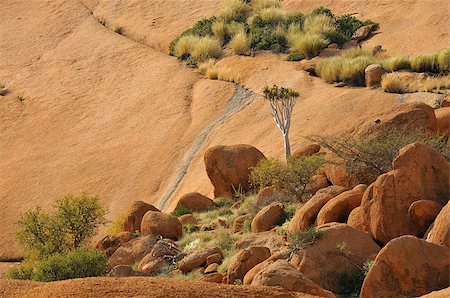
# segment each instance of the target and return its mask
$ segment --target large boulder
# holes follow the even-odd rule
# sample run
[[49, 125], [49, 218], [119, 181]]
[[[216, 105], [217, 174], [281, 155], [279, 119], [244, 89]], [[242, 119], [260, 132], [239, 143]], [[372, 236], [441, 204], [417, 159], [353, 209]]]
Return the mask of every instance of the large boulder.
[[381, 79], [382, 77], [386, 72], [382, 67], [380, 64], [371, 64], [365, 68], [365, 85], [368, 87], [376, 87], [380, 85]]
[[433, 243], [446, 246], [450, 249], [450, 202], [448, 202], [441, 210], [435, 219], [434, 224], [427, 237], [426, 241]]
[[96, 246], [97, 249], [101, 251], [105, 252], [106, 255], [111, 256], [118, 248], [118, 247], [134, 238], [134, 234], [130, 232], [122, 232], [115, 235], [110, 235], [106, 236], [99, 241]]
[[286, 259], [290, 256], [288, 256], [288, 252], [277, 252], [264, 261], [256, 265], [246, 273], [243, 280], [243, 284], [246, 285], [250, 285], [256, 275], [257, 274], [262, 270], [277, 260], [282, 259]]
[[205, 196], [197, 192], [192, 192], [182, 196], [178, 202], [176, 209], [182, 207], [189, 210], [194, 211], [203, 211], [209, 208], [213, 205], [213, 200], [212, 200]]
[[140, 231], [142, 219], [146, 212], [151, 211], [159, 211], [157, 208], [150, 204], [140, 201], [134, 201], [128, 209], [125, 214], [125, 218], [123, 226], [123, 230], [129, 232], [133, 233], [137, 231]]
[[437, 122], [438, 129], [441, 134], [449, 135], [450, 125], [450, 107], [442, 107], [440, 108], [435, 110], [435, 114]]
[[348, 217], [351, 211], [356, 207], [360, 206], [362, 197], [365, 190], [368, 187], [364, 185], [359, 185], [351, 190], [344, 192], [329, 200], [321, 209], [317, 216], [317, 225], [322, 225], [326, 223], [333, 222], [339, 222], [343, 223], [347, 222]]
[[158, 240], [158, 238], [154, 235], [148, 235], [133, 239], [124, 244], [117, 249], [111, 256], [108, 261], [108, 268], [113, 268], [118, 265], [132, 265], [137, 262], [140, 262], [142, 258], [150, 252]]
[[362, 41], [368, 37], [374, 28], [374, 24], [370, 24], [368, 25], [363, 26], [356, 30], [352, 36], [352, 40]]
[[343, 277], [355, 274], [362, 268], [364, 263], [375, 258], [380, 248], [367, 233], [355, 229], [345, 224], [337, 223], [331, 223], [318, 228], [322, 230], [322, 236], [309, 246], [293, 255], [291, 259], [291, 264], [308, 277], [325, 289], [335, 292], [339, 287]]
[[322, 167], [323, 172], [332, 185], [345, 187], [346, 189], [350, 189], [359, 184], [356, 178], [343, 167], [335, 164], [327, 164]]
[[309, 200], [300, 208], [296, 212], [293, 217], [289, 226], [289, 231], [292, 232], [300, 231], [304, 230], [313, 225], [319, 212], [324, 205], [330, 200], [334, 197], [342, 193], [346, 190], [344, 187], [338, 186], [330, 186], [328, 187], [317, 191], [315, 195]]
[[250, 190], [249, 180], [250, 168], [256, 166], [265, 156], [257, 149], [249, 145], [236, 145], [232, 146], [217, 146], [210, 148], [205, 152], [204, 159], [207, 173], [210, 180], [214, 187], [214, 197], [226, 197], [234, 199], [234, 192], [239, 189], [244, 192]]
[[430, 243], [410, 235], [397, 238], [392, 240], [380, 251], [375, 260], [373, 265], [365, 279], [361, 291], [361, 297], [365, 298], [380, 297], [417, 297], [449, 286], [450, 258], [450, 253], [447, 247]]
[[415, 143], [406, 146], [400, 150], [398, 157], [392, 163], [393, 170], [378, 177], [376, 181], [370, 185], [364, 194], [361, 204], [365, 227], [373, 236], [377, 240], [383, 243], [387, 243], [392, 239], [404, 235], [422, 236], [423, 228], [415, 223], [408, 211], [413, 202], [424, 199], [431, 200], [443, 205], [447, 203], [449, 195], [449, 165], [445, 158], [433, 149], [423, 144]]
[[330, 183], [325, 175], [314, 175], [311, 179], [311, 181], [307, 184], [305, 189], [308, 193], [313, 194], [315, 194], [318, 190], [323, 189], [331, 185], [330, 184]]
[[251, 228], [253, 233], [263, 232], [271, 230], [276, 224], [278, 222], [281, 215], [283, 211], [283, 205], [280, 203], [272, 203], [259, 211], [253, 219], [251, 224]]
[[275, 233], [271, 231], [255, 233], [250, 233], [244, 234], [242, 238], [236, 242], [235, 246], [239, 249], [245, 249], [254, 246], [263, 246], [268, 248], [272, 251], [278, 250], [285, 245], [285, 241], [282, 235]]
[[271, 256], [270, 250], [266, 247], [249, 247], [249, 248], [242, 250], [235, 255], [230, 262], [227, 273], [227, 283], [232, 284], [238, 279], [242, 282], [246, 273], [256, 265], [262, 262], [267, 259]]
[[251, 285], [268, 286], [279, 286], [289, 291], [305, 293], [321, 297], [336, 297], [333, 293], [327, 291], [298, 271], [290, 264], [286, 260], [280, 259], [270, 264], [255, 275], [252, 281]]
[[178, 268], [184, 272], [185, 273], [191, 272], [193, 270], [200, 267], [204, 267], [207, 263], [207, 260], [209, 256], [213, 255], [218, 254], [223, 258], [223, 254], [220, 248], [216, 247], [212, 247], [214, 248], [207, 248], [196, 251], [191, 253], [183, 258], [178, 264]]
[[419, 200], [412, 203], [409, 208], [408, 211], [409, 216], [413, 222], [417, 225], [417, 227], [421, 235], [426, 230], [435, 219], [438, 214], [442, 208], [442, 205], [434, 201], [430, 200]]
[[364, 220], [362, 212], [362, 208], [359, 206], [357, 207], [351, 211], [348, 217], [347, 224], [352, 227], [358, 230], [360, 230], [366, 232], [364, 225]]
[[141, 233], [144, 235], [152, 234], [155, 235], [159, 235], [166, 238], [177, 240], [182, 237], [182, 225], [180, 221], [174, 216], [165, 213], [152, 211], [148, 211], [142, 219], [141, 226]]

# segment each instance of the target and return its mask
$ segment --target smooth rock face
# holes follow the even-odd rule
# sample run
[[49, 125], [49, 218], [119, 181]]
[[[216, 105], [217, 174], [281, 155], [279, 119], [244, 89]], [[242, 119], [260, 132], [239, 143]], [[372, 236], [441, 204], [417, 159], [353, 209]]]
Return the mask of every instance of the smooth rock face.
[[182, 238], [182, 225], [180, 221], [175, 217], [169, 214], [163, 213], [162, 212], [148, 211], [142, 219], [141, 228], [141, 233], [144, 235], [152, 234], [155, 235], [159, 235], [163, 237], [176, 240]]
[[233, 257], [228, 267], [227, 276], [228, 283], [233, 284], [238, 278], [242, 282], [246, 273], [256, 265], [260, 263], [269, 258], [271, 254], [269, 249], [266, 247], [250, 247], [239, 252]]
[[442, 107], [440, 108], [435, 110], [435, 114], [439, 133], [443, 134], [448, 136], [450, 133], [450, 107]]
[[346, 222], [351, 211], [356, 207], [360, 206], [362, 197], [364, 192], [367, 187], [364, 184], [364, 187], [359, 187], [357, 186], [353, 189], [349, 191], [344, 192], [338, 195], [327, 202], [321, 209], [317, 216], [317, 225], [321, 225], [332, 222], [339, 222], [344, 223]]
[[297, 149], [296, 148], [292, 154], [292, 157], [300, 157], [311, 156], [319, 152], [321, 147], [319, 146], [321, 145], [315, 144], [314, 143], [312, 144], [305, 145]]
[[279, 252], [274, 254], [264, 261], [256, 265], [246, 273], [243, 280], [243, 284], [246, 285], [250, 285], [252, 282], [257, 273], [258, 273], [269, 265], [276, 261], [276, 260], [283, 259], [287, 259], [288, 257], [288, 253]]
[[347, 224], [352, 227], [358, 230], [366, 232], [366, 231], [364, 228], [364, 221], [361, 207], [359, 206], [357, 207], [351, 211], [348, 217]]
[[282, 235], [277, 234], [271, 231], [266, 231], [268, 232], [252, 233], [244, 234], [242, 238], [236, 242], [235, 246], [239, 249], [245, 249], [254, 246], [263, 246], [268, 248], [272, 251], [276, 251], [282, 248], [285, 244], [285, 242]]
[[331, 183], [332, 185], [345, 187], [346, 189], [350, 189], [359, 184], [356, 178], [350, 173], [344, 167], [332, 164], [327, 164], [323, 166], [323, 171], [327, 178]]
[[286, 290], [305, 293], [323, 297], [336, 297], [330, 292], [325, 290], [298, 271], [284, 259], [279, 259], [270, 264], [255, 275], [252, 281], [251, 285], [270, 286], [280, 286]]
[[408, 213], [412, 221], [416, 224], [419, 231], [421, 231], [420, 234], [423, 234], [425, 231], [435, 219], [438, 214], [442, 208], [442, 205], [434, 201], [428, 200], [419, 200], [412, 203], [409, 208]]
[[127, 231], [133, 233], [136, 231], [140, 231], [141, 226], [141, 222], [143, 217], [147, 211], [159, 211], [157, 208], [150, 204], [140, 201], [135, 201], [129, 208], [125, 214], [126, 214], [126, 216], [123, 227], [124, 231]]
[[194, 215], [190, 214], [185, 214], [183, 215], [178, 217], [178, 219], [182, 225], [194, 225], [198, 222]]
[[446, 246], [450, 249], [450, 202], [443, 207], [437, 216], [434, 222], [433, 226], [428, 234], [426, 241], [436, 244]]
[[301, 231], [313, 225], [320, 210], [326, 203], [334, 197], [347, 190], [343, 187], [337, 186], [330, 186], [320, 190], [300, 208], [296, 212], [292, 219], [289, 227], [289, 231], [292, 232]]
[[192, 211], [203, 211], [207, 209], [213, 205], [213, 201], [207, 197], [197, 192], [192, 192], [182, 196], [178, 202], [176, 209], [182, 207]]
[[312, 244], [303, 250], [298, 252], [298, 254], [291, 259], [291, 264], [306, 276], [318, 284], [325, 289], [335, 292], [339, 288], [342, 276], [345, 274], [353, 274], [361, 268], [366, 261], [373, 260], [379, 251], [380, 248], [367, 233], [357, 230], [345, 224], [335, 223], [332, 223], [317, 227], [323, 231], [322, 236]]
[[178, 264], [178, 268], [184, 272], [185, 273], [190, 272], [195, 269], [206, 265], [208, 257], [212, 255], [219, 254], [223, 259], [223, 254], [219, 247], [215, 247], [213, 248], [207, 248], [197, 251], [194, 252], [184, 257]]
[[375, 87], [380, 85], [381, 79], [382, 77], [386, 72], [382, 67], [380, 64], [374, 64], [367, 66], [365, 70], [365, 85], [368, 87]]
[[391, 241], [380, 251], [375, 260], [373, 265], [365, 279], [362, 287], [361, 294], [361, 298], [390, 297], [417, 297], [449, 286], [450, 258], [450, 252], [447, 247], [429, 243], [413, 236], [402, 236]]
[[364, 194], [361, 204], [365, 227], [373, 236], [377, 240], [383, 243], [387, 243], [392, 239], [404, 235], [422, 236], [423, 228], [414, 222], [408, 212], [412, 203], [425, 198], [442, 205], [447, 203], [449, 195], [449, 165], [445, 158], [433, 149], [427, 146], [417, 143], [406, 146], [400, 150], [398, 157], [393, 162], [393, 170], [380, 176], [374, 183], [370, 185]]
[[330, 184], [330, 183], [325, 175], [314, 175], [311, 179], [311, 180], [306, 186], [306, 191], [312, 194], [315, 194], [318, 190], [323, 189], [331, 185]]
[[277, 223], [283, 211], [283, 205], [279, 203], [272, 203], [259, 211], [256, 215], [252, 221], [251, 226], [253, 233], [263, 232], [271, 230]]
[[217, 146], [210, 148], [205, 152], [204, 159], [207, 173], [210, 180], [214, 187], [214, 197], [227, 197], [233, 199], [235, 190], [241, 189], [241, 191], [246, 192], [250, 189], [249, 180], [250, 168], [256, 166], [259, 161], [266, 158], [258, 149], [249, 145], [235, 145], [233, 146]]

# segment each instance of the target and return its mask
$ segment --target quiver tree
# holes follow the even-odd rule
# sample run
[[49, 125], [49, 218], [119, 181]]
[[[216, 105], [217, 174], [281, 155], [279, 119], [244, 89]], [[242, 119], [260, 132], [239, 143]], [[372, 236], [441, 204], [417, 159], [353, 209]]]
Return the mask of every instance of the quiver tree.
[[283, 136], [286, 158], [287, 160], [291, 154], [289, 140], [288, 136], [293, 108], [298, 97], [299, 97], [299, 93], [295, 91], [290, 88], [285, 88], [274, 85], [270, 87], [266, 85], [263, 90], [264, 98], [269, 101], [271, 108], [273, 117], [275, 121]]

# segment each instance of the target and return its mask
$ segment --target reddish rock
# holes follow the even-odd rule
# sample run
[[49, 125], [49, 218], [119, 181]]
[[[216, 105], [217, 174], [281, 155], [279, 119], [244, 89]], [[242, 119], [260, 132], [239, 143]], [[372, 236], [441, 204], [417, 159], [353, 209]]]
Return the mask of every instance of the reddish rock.
[[365, 70], [365, 85], [368, 87], [376, 87], [380, 86], [380, 84], [382, 77], [386, 72], [382, 67], [380, 64], [372, 64], [368, 66], [367, 66]]
[[320, 145], [312, 143], [313, 144], [308, 144], [300, 147], [297, 149], [292, 153], [292, 157], [300, 157], [311, 156], [319, 152], [321, 147], [320, 146]]
[[279, 203], [272, 203], [259, 211], [256, 215], [252, 221], [251, 226], [252, 232], [255, 233], [267, 231], [271, 230], [275, 226], [279, 219], [283, 211], [283, 205]]
[[329, 47], [324, 49], [320, 52], [319, 57], [320, 57], [324, 58], [336, 56], [342, 54], [343, 50], [342, 50], [338, 48], [329, 48]]
[[333, 293], [327, 291], [298, 271], [290, 264], [285, 260], [279, 259], [257, 273], [250, 284], [260, 286], [279, 286], [289, 291], [300, 292], [322, 297], [336, 297]]
[[151, 211], [159, 211], [157, 208], [150, 204], [140, 201], [135, 201], [129, 208], [125, 214], [125, 220], [123, 226], [123, 230], [126, 231], [133, 233], [137, 231], [140, 231], [142, 219], [146, 212]]
[[445, 107], [450, 107], [450, 96], [447, 96], [443, 99], [442, 99], [440, 107], [442, 108]]
[[421, 231], [420, 234], [423, 234], [425, 231], [435, 219], [438, 214], [442, 208], [442, 205], [434, 201], [428, 200], [419, 200], [412, 203], [408, 209], [408, 213], [413, 222], [417, 225], [417, 228]]
[[266, 247], [251, 247], [246, 249], [242, 250], [235, 255], [230, 262], [227, 273], [227, 280], [229, 284], [233, 284], [238, 278], [242, 282], [246, 273], [256, 265], [260, 263], [269, 258], [271, 254], [269, 249]]
[[359, 184], [356, 178], [352, 175], [344, 168], [340, 166], [333, 164], [325, 164], [327, 165], [323, 166], [323, 171], [327, 178], [331, 183], [332, 185], [345, 187], [346, 189], [350, 189]]
[[370, 25], [363, 26], [356, 30], [353, 35], [352, 38], [352, 40], [362, 41], [368, 37], [372, 31], [374, 27], [374, 25], [372, 24], [368, 24]]
[[437, 125], [439, 133], [449, 136], [450, 135], [449, 131], [450, 127], [450, 107], [441, 107], [441, 108], [434, 110], [437, 122]]
[[147, 275], [145, 273], [133, 270], [132, 266], [128, 265], [116, 265], [109, 273], [109, 275], [113, 277], [124, 277], [139, 276], [143, 276]]
[[330, 186], [330, 183], [325, 175], [314, 175], [311, 179], [311, 180], [306, 186], [306, 191], [312, 194], [314, 194], [319, 190], [327, 187]]
[[243, 280], [243, 284], [246, 285], [250, 285], [252, 282], [256, 274], [257, 274], [262, 270], [277, 260], [282, 259], [287, 259], [288, 257], [288, 253], [280, 253], [280, 252], [271, 256], [266, 260], [256, 265], [246, 273]]
[[207, 248], [193, 252], [183, 258], [178, 264], [178, 268], [184, 272], [185, 273], [191, 272], [193, 270], [197, 268], [205, 266], [207, 262], [207, 258], [212, 255], [217, 254], [219, 254], [223, 259], [223, 254], [219, 247], [214, 247], [212, 248]]
[[362, 231], [367, 232], [364, 227], [364, 221], [361, 207], [359, 206], [357, 207], [351, 211], [348, 217], [347, 224], [352, 227], [358, 230]]
[[205, 268], [204, 274], [208, 274], [210, 273], [217, 272], [219, 265], [220, 264], [215, 263], [213, 263], [209, 265]]
[[182, 225], [194, 225], [198, 223], [198, 222], [194, 215], [190, 214], [184, 214], [186, 215], [179, 216], [178, 219]]
[[344, 192], [333, 198], [328, 201], [321, 209], [317, 216], [317, 225], [322, 225], [326, 223], [333, 222], [339, 222], [343, 223], [347, 222], [348, 217], [351, 211], [356, 207], [360, 206], [362, 197], [365, 189], [368, 187], [364, 185], [364, 187], [356, 187], [349, 191]]
[[163, 237], [176, 240], [182, 238], [182, 225], [180, 221], [174, 216], [165, 213], [152, 211], [148, 211], [142, 219], [141, 226], [141, 233], [144, 235], [152, 234], [155, 235], [159, 235]]
[[324, 58], [320, 57], [315, 57], [311, 59], [304, 59], [298, 62], [298, 65], [300, 69], [305, 71], [311, 74], [315, 74], [315, 71], [316, 65]]
[[450, 201], [442, 209], [437, 216], [434, 222], [433, 226], [427, 236], [427, 241], [436, 244], [446, 246], [450, 249]]
[[345, 50], [359, 46], [359, 44], [357, 40], [351, 40], [343, 44], [342, 49]]
[[355, 229], [345, 224], [337, 223], [331, 223], [319, 227], [322, 231], [322, 236], [312, 244], [307, 247], [303, 250], [298, 251], [291, 259], [291, 264], [309, 278], [325, 289], [334, 292], [338, 289], [341, 284], [341, 279], [343, 275], [351, 275], [357, 273], [362, 268], [364, 263], [375, 258], [380, 248], [373, 240], [370, 235], [361, 231]]
[[169, 239], [159, 239], [153, 247], [151, 251], [139, 262], [138, 269], [141, 271], [154, 274], [157, 274], [163, 266], [174, 261], [178, 261], [186, 255], [180, 251], [177, 245], [173, 240]]
[[258, 192], [256, 200], [256, 206], [258, 210], [262, 208], [275, 201], [276, 199], [277, 194], [274, 186], [271, 186], [263, 188]]
[[210, 266], [208, 265], [215, 263], [220, 264], [222, 262], [223, 256], [223, 255], [219, 253], [215, 253], [213, 254], [208, 256], [206, 260], [206, 266]]
[[278, 250], [284, 246], [285, 242], [282, 235], [280, 235], [271, 231], [266, 231], [268, 232], [254, 233], [245, 234], [240, 240], [236, 242], [235, 246], [239, 249], [245, 249], [254, 246], [263, 246], [269, 248], [271, 251]]
[[129, 232], [121, 232], [121, 233], [114, 235], [110, 235], [106, 236], [99, 241], [96, 246], [97, 250], [103, 251], [109, 256], [110, 256], [116, 251], [119, 246], [129, 241], [134, 238], [134, 234]]
[[426, 198], [442, 205], [447, 203], [449, 195], [448, 183], [449, 179], [449, 165], [445, 158], [433, 149], [427, 146], [417, 143], [406, 146], [400, 150], [398, 157], [393, 162], [392, 171], [382, 175], [372, 184], [368, 188], [364, 194], [361, 205], [365, 228], [372, 234], [375, 239], [383, 243], [387, 243], [392, 239], [404, 235], [411, 235], [420, 236], [424, 232], [423, 228], [416, 224], [409, 215], [408, 210], [413, 202]]
[[252, 216], [251, 214], [247, 214], [245, 215], [239, 216], [234, 219], [231, 231], [234, 233], [238, 233], [243, 232], [245, 223], [252, 220]]
[[213, 273], [207, 274], [200, 278], [199, 281], [208, 282], [218, 283], [222, 283], [223, 281], [224, 276], [220, 273], [215, 272]]
[[205, 196], [197, 192], [192, 192], [182, 196], [178, 202], [176, 209], [183, 207], [186, 209], [193, 211], [202, 211], [206, 210], [212, 206], [214, 201]]
[[375, 260], [373, 265], [365, 279], [361, 291], [361, 297], [367, 298], [384, 297], [417, 297], [449, 286], [450, 258], [450, 252], [447, 247], [429, 243], [413, 236], [402, 236], [391, 241], [380, 251]]
[[346, 190], [344, 187], [336, 186], [331, 186], [320, 190], [309, 200], [300, 208], [296, 212], [293, 217], [289, 226], [289, 231], [294, 232], [304, 230], [312, 225], [313, 225], [320, 210], [329, 200], [338, 195]]
[[214, 197], [227, 197], [233, 199], [235, 190], [241, 189], [241, 191], [246, 192], [250, 190], [249, 179], [250, 169], [258, 164], [258, 162], [266, 157], [257, 149], [249, 145], [235, 145], [233, 146], [217, 146], [210, 148], [205, 152], [204, 159], [207, 173], [210, 180], [214, 187]]
[[137, 262], [140, 262], [142, 258], [150, 252], [158, 240], [156, 236], [152, 235], [148, 235], [133, 239], [124, 244], [117, 249], [111, 256], [108, 261], [108, 268], [112, 268], [118, 265], [132, 265]]

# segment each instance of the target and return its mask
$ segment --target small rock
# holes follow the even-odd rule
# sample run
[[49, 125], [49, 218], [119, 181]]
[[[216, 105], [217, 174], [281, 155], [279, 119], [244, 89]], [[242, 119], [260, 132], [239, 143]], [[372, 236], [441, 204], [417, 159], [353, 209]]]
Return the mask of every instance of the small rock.
[[183, 207], [186, 209], [193, 211], [197, 211], [197, 212], [206, 210], [212, 206], [214, 201], [205, 196], [197, 192], [192, 192], [182, 196], [178, 202], [177, 206], [175, 210], [178, 208]]
[[211, 263], [213, 264], [208, 265], [205, 270], [204, 273], [205, 274], [214, 273], [212, 272], [217, 272], [219, 265], [220, 264], [215, 263]]
[[252, 232], [255, 233], [267, 231], [271, 230], [275, 226], [279, 219], [282, 213], [283, 209], [283, 205], [279, 203], [272, 203], [259, 211], [254, 218], [251, 224]]
[[163, 236], [161, 237], [166, 238], [177, 240], [182, 237], [182, 225], [178, 218], [166, 213], [152, 211], [148, 211], [142, 219], [141, 226], [141, 234], [145, 235], [151, 234]]
[[368, 66], [367, 66], [365, 70], [365, 85], [372, 88], [380, 86], [380, 84], [382, 77], [386, 72], [382, 67], [380, 64], [372, 64]]

